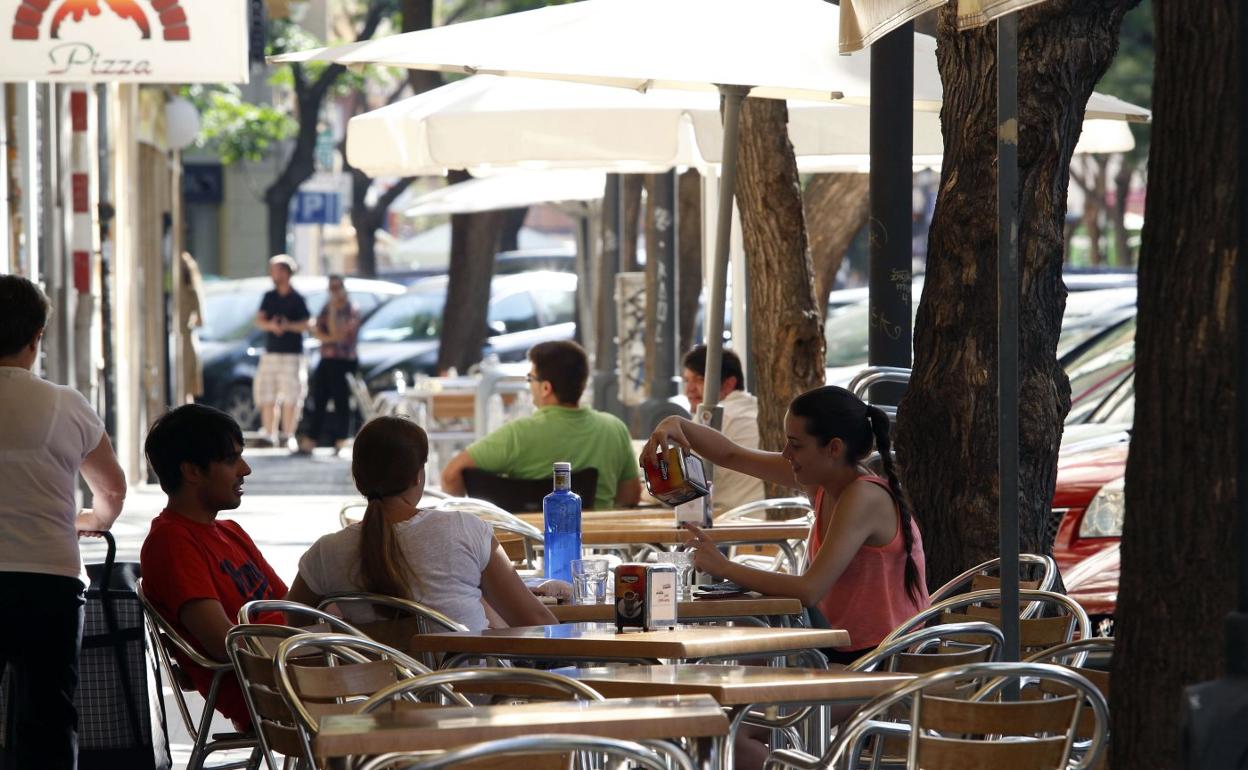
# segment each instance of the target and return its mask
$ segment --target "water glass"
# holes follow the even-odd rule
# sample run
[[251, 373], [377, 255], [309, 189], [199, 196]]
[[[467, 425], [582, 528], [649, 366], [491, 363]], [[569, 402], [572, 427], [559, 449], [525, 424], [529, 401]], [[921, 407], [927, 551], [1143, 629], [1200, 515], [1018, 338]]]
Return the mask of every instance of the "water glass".
[[606, 589], [608, 570], [608, 563], [606, 559], [598, 558], [576, 559], [570, 562], [573, 592], [573, 603], [578, 605], [601, 604], [606, 603]]
[[675, 550], [668, 552], [662, 552], [656, 555], [656, 562], [672, 564], [677, 569], [677, 578], [676, 582], [679, 590], [679, 599], [683, 601], [692, 599], [692, 591], [689, 582], [689, 578], [693, 568], [693, 550]]

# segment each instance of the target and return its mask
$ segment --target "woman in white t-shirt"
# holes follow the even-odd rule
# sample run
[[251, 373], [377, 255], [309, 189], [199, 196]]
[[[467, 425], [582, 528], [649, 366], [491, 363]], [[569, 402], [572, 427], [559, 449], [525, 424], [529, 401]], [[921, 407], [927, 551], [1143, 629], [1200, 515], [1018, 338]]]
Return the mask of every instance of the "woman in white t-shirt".
[[[425, 432], [415, 423], [402, 417], [380, 417], [365, 425], [354, 441], [352, 471], [357, 489], [369, 500], [362, 522], [319, 538], [300, 560], [298, 573], [287, 598], [310, 606], [330, 594], [361, 591], [414, 600], [442, 613], [476, 631], [488, 626], [483, 600], [510, 626], [554, 624], [556, 620], [521, 580], [487, 524], [466, 513], [418, 509], [424, 487], [428, 442]], [[345, 608], [349, 621], [364, 623], [377, 619], [368, 609]]]
[[[33, 372], [50, 307], [42, 291], [25, 277], [0, 275], [0, 616], [21, 627], [17, 632], [0, 634], [0, 673], [8, 666], [14, 684], [16, 728], [5, 751], [22, 768], [74, 768], [76, 761], [77, 712], [73, 702], [78, 682], [78, 662], [83, 620], [83, 573], [77, 536], [108, 530], [121, 510], [127, 485], [100, 420], [80, 392], [43, 380]], [[78, 511], [75, 493], [80, 471], [94, 497], [94, 510]]]

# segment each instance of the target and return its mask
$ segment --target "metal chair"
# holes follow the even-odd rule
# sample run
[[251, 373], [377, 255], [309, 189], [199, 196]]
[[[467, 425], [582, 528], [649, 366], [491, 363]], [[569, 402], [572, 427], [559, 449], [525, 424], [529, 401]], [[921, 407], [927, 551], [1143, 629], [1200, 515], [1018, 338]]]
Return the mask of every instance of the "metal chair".
[[[760, 500], [742, 504], [715, 517], [715, 524], [728, 524], [746, 522], [761, 522], [774, 521], [778, 518], [788, 523], [813, 523], [815, 519], [815, 509], [806, 497], [786, 497]], [[770, 556], [763, 554], [741, 554], [739, 548], [730, 549], [733, 560], [752, 567], [769, 571], [781, 571], [789, 561], [788, 570], [792, 575], [804, 571], [807, 559], [806, 540], [797, 542], [790, 541], [790, 549], [794, 555], [791, 560], [783, 549], [773, 547], [776, 552]], [[781, 512], [798, 513], [794, 515], [779, 517], [772, 515]]]
[[[237, 614], [237, 623], [242, 624], [252, 624], [263, 623], [261, 615], [267, 613], [282, 612], [286, 620], [291, 615], [299, 615], [312, 621], [306, 626], [292, 626], [303, 632], [332, 631], [362, 637], [366, 636], [363, 632], [342, 618], [314, 607], [283, 599], [261, 599], [248, 602], [241, 606]], [[292, 625], [288, 623], [276, 625]]]
[[[341, 507], [338, 516], [341, 529], [361, 521], [368, 502], [364, 500], [358, 500], [346, 504]], [[437, 502], [449, 498], [447, 494], [438, 489], [425, 488], [417, 506], [422, 508], [436, 506]]]
[[421, 697], [430, 691], [461, 688], [463, 692], [484, 693], [509, 697], [595, 701], [606, 700], [596, 690], [580, 681], [551, 672], [525, 668], [479, 668], [442, 670], [400, 681], [379, 691], [358, 707], [356, 714], [370, 714], [396, 698], [403, 696]]
[[[991, 573], [1000, 571], [1000, 558], [994, 558], [969, 569], [952, 579], [930, 594], [930, 603], [936, 603], [968, 591], [1000, 589], [1000, 578]], [[1047, 591], [1054, 591], [1059, 575], [1058, 567], [1052, 556], [1032, 554], [1019, 554], [1020, 571], [1031, 573], [1025, 577], [1020, 575], [1020, 588]], [[1022, 609], [1019, 617], [1028, 618], [1036, 617], [1040, 611], [1042, 604], [1033, 602]]]
[[669, 744], [661, 742], [640, 743], [600, 737], [572, 735], [549, 734], [494, 740], [431, 755], [414, 753], [393, 753], [380, 755], [360, 765], [356, 770], [441, 770], [479, 761], [507, 757], [529, 757], [561, 753], [589, 753], [612, 758], [647, 770], [693, 770], [693, 763], [684, 752]]
[[[338, 633], [305, 633], [285, 639], [278, 645], [274, 661], [276, 689], [290, 710], [304, 758], [315, 766], [312, 750], [312, 740], [319, 730], [320, 719], [329, 714], [354, 713], [365, 699], [398, 681], [432, 672], [427, 667], [401, 651], [367, 638]], [[470, 706], [469, 702], [457, 693], [447, 690], [442, 694], [457, 705]], [[308, 666], [312, 655], [323, 656], [326, 666]]]
[[275, 648], [281, 640], [302, 634], [302, 630], [288, 626], [261, 624], [235, 625], [226, 635], [226, 648], [241, 686], [246, 704], [259, 740], [261, 755], [270, 770], [278, 770], [278, 765], [273, 752], [283, 755], [282, 769], [288, 770], [296, 758], [303, 757], [303, 750], [290, 709], [277, 691], [272, 655], [260, 651]]
[[393, 401], [372, 395], [363, 379], [354, 373], [348, 372], [345, 376], [352, 395], [355, 399], [363, 420], [367, 422], [377, 417], [393, 414], [395, 410]]
[[[1108, 701], [1110, 697], [1110, 676], [1108, 664], [1114, 650], [1115, 640], [1111, 637], [1093, 637], [1076, 640], [1042, 651], [1026, 659], [1026, 662], [1045, 663], [1052, 663], [1071, 666], [1092, 683]], [[1083, 752], [1087, 750], [1086, 743], [1094, 731], [1088, 713], [1084, 712], [1078, 727], [1078, 736], [1080, 740], [1076, 744], [1076, 751]], [[1087, 667], [1088, 660], [1075, 664], [1081, 656], [1097, 659], [1100, 668]], [[1061, 694], [1050, 687], [1045, 687], [1043, 682], [1037, 684], [1042, 691], [1052, 694]], [[1100, 768], [1106, 766], [1107, 752], [1096, 767]]]
[[[1025, 654], [1031, 654], [1073, 640], [1077, 632], [1079, 638], [1090, 637], [1090, 624], [1087, 614], [1079, 604], [1065, 595], [1047, 591], [1024, 589], [1019, 591], [1020, 599], [1052, 607], [1063, 614], [1052, 617], [1020, 618], [1020, 646]], [[967, 620], [982, 620], [996, 625], [1000, 618], [1000, 609], [983, 605], [1000, 603], [1000, 590], [982, 590], [956, 596], [934, 604], [905, 622], [886, 637], [884, 643], [936, 621], [942, 624], [955, 623]], [[1076, 658], [1080, 666], [1086, 654]]]
[[449, 497], [436, 504], [436, 510], [458, 511], [474, 515], [491, 526], [492, 530], [519, 536], [523, 542], [524, 556], [527, 568], [536, 568], [536, 550], [544, 545], [544, 534], [540, 529], [488, 501], [465, 497]]
[[[370, 638], [396, 648], [405, 648], [412, 635], [452, 631], [468, 631], [466, 626], [431, 608], [411, 600], [363, 592], [355, 592], [329, 595], [322, 598], [316, 608], [323, 611], [331, 605], [335, 605], [346, 614], [350, 607], [383, 608], [390, 617], [356, 624], [360, 631]], [[433, 653], [423, 653], [420, 657], [422, 663], [431, 668], [437, 668]]]
[[[971, 767], [1009, 767], [1013, 770], [1034, 770], [1069, 767], [1081, 713], [1087, 707], [1093, 714], [1093, 732], [1087, 751], [1074, 767], [1078, 770], [1094, 767], [1103, 750], [1108, 728], [1108, 709], [1104, 698], [1092, 683], [1076, 672], [1051, 664], [986, 662], [946, 668], [922, 676], [864, 705], [845, 725], [825, 755], [812, 763], [809, 757], [788, 751], [774, 751], [765, 764], [767, 770], [857, 767], [867, 741], [881, 734], [878, 718], [900, 706], [909, 710], [907, 766], [936, 770]], [[1066, 688], [1070, 694], [1028, 701], [1010, 702], [991, 700], [1002, 684], [1025, 679], [1049, 682]], [[937, 694], [964, 680], [978, 680], [991, 679], [996, 690], [980, 690], [972, 700], [951, 699]], [[897, 733], [891, 725], [886, 734]]]
[[[538, 479], [514, 479], [473, 467], [463, 469], [463, 480], [468, 497], [486, 501], [510, 512], [541, 512], [543, 498], [553, 490], [549, 476]], [[598, 470], [594, 468], [582, 468], [571, 473], [571, 490], [582, 498], [582, 510], [589, 510], [593, 508], [597, 488]]]
[[[210, 730], [221, 686], [234, 669], [231, 663], [212, 660], [198, 651], [157, 611], [144, 594], [142, 578], [137, 583], [137, 592], [147, 624], [151, 645], [158, 655], [161, 667], [169, 682], [180, 714], [193, 743], [187, 766], [188, 770], [201, 770], [211, 754], [220, 751], [240, 749], [252, 749], [252, 755], [248, 760], [215, 766], [211, 770], [224, 770], [228, 768], [253, 767], [258, 761], [259, 742], [256, 736], [233, 732], [211, 734]], [[211, 671], [212, 677], [201, 713], [197, 720], [192, 714], [181, 684], [185, 679], [184, 667], [187, 663]]]

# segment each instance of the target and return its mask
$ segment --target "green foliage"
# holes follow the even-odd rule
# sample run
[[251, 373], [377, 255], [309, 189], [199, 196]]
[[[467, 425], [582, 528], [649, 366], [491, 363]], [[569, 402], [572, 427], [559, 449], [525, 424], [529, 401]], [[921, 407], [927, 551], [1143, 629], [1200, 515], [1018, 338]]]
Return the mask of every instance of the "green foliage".
[[299, 125], [291, 116], [267, 104], [254, 104], [243, 99], [240, 90], [232, 84], [185, 86], [181, 93], [195, 104], [201, 115], [202, 129], [196, 145], [219, 154], [223, 163], [228, 164], [241, 160], [261, 161], [274, 145], [293, 135]]

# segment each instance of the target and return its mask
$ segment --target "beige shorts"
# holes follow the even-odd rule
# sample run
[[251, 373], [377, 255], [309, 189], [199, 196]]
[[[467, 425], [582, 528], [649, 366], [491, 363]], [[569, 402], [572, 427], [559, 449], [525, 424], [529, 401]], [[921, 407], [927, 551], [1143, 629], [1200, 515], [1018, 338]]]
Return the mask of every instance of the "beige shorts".
[[253, 396], [257, 405], [280, 403], [300, 407], [307, 391], [307, 372], [305, 355], [296, 353], [266, 353], [261, 354], [253, 385]]

